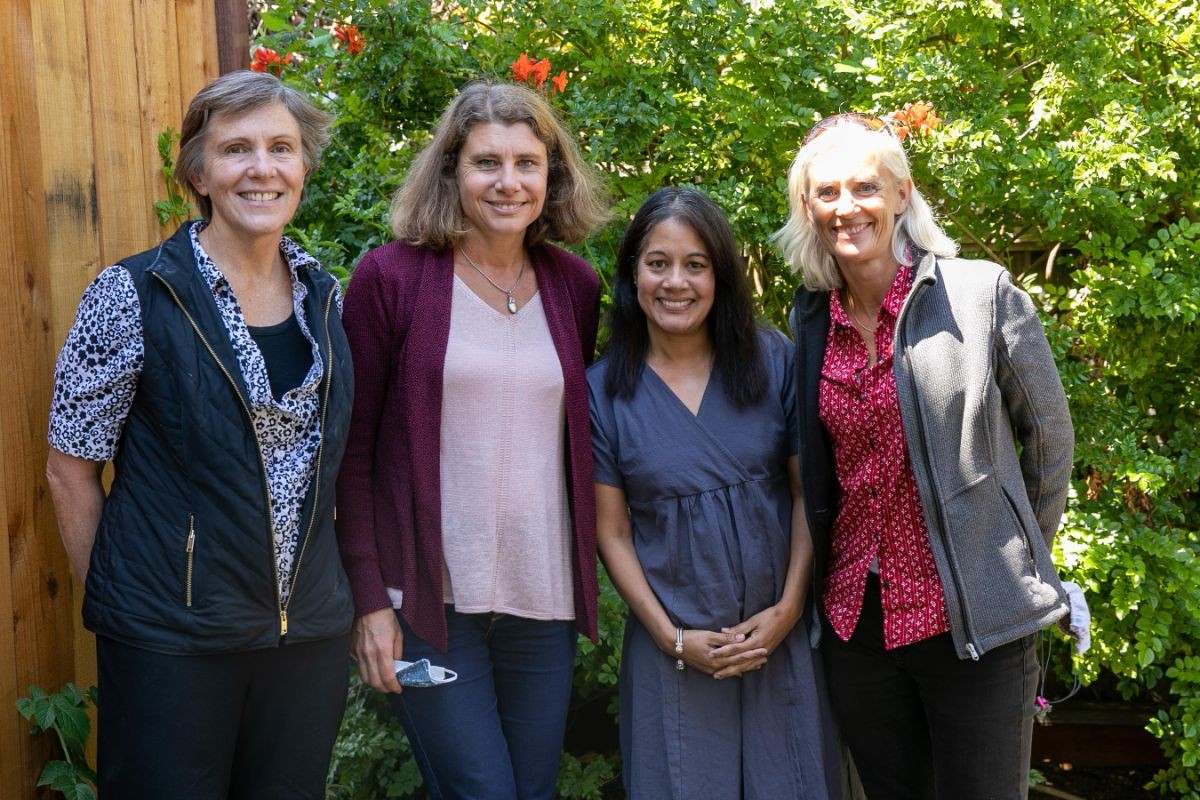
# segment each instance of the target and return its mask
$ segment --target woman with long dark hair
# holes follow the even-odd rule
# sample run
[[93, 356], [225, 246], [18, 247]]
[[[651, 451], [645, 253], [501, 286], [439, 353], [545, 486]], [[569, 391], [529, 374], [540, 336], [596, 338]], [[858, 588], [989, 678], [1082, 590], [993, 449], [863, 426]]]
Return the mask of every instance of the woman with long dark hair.
[[825, 798], [838, 795], [836, 759], [804, 614], [810, 586], [813, 549], [799, 502], [791, 345], [784, 335], [757, 327], [742, 264], [729, 224], [718, 206], [698, 191], [670, 188], [652, 194], [634, 217], [619, 248], [607, 353], [589, 372], [600, 555], [629, 609], [620, 679], [620, 727], [625, 786], [629, 798]]

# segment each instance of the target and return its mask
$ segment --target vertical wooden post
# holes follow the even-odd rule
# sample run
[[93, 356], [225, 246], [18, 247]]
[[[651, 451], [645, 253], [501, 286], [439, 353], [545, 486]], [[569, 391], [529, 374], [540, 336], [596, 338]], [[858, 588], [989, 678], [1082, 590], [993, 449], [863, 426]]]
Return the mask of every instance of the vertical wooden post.
[[215, 0], [220, 74], [249, 67], [249, 54], [248, 3], [244, 0]]
[[[177, 128], [190, 96], [218, 74], [217, 13], [246, 30], [246, 3], [207, 0], [8, 0], [0, 3], [0, 278], [7, 290], [0, 294], [0, 341], [5, 342], [3, 379], [0, 383], [0, 440], [5, 456], [0, 465], [0, 509], [6, 526], [0, 538], [0, 798], [49, 797], [49, 791], [35, 788], [36, 778], [58, 747], [52, 736], [31, 737], [14, 704], [34, 683], [52, 692], [71, 680], [84, 689], [95, 682], [94, 644], [77, 614], [80, 591], [72, 585], [45, 484], [46, 428], [54, 362], [84, 287], [102, 268], [163, 238], [152, 205], [165, 194], [154, 140], [167, 126]], [[245, 60], [246, 38], [226, 49]]]
[[4, 379], [0, 381], [0, 439], [5, 458], [0, 463], [0, 493], [6, 532], [0, 539], [0, 710], [0, 749], [4, 754], [0, 771], [5, 796], [33, 798], [36, 777], [51, 750], [48, 738], [30, 738], [13, 705], [30, 684], [59, 686], [72, 678], [72, 629], [67, 561], [53, 533], [55, 529], [44, 476], [46, 410], [50, 392], [51, 316], [50, 266], [46, 258], [48, 235], [42, 175], [42, 142], [37, 107], [38, 88], [30, 57], [34, 49], [31, 0], [9, 0], [0, 9], [0, 274], [7, 291], [0, 293], [0, 339], [5, 342]]

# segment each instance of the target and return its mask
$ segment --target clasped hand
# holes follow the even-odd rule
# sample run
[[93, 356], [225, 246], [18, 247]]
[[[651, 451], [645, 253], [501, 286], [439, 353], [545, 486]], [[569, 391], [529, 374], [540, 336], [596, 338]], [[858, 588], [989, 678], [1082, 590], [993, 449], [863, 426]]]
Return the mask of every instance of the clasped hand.
[[[719, 631], [685, 630], [683, 634], [683, 653], [679, 656], [687, 666], [710, 675], [716, 679], [737, 677], [748, 671], [760, 669], [798, 621], [798, 615], [786, 613], [777, 606], [771, 606], [732, 627], [724, 627]], [[673, 654], [673, 647], [667, 651]]]

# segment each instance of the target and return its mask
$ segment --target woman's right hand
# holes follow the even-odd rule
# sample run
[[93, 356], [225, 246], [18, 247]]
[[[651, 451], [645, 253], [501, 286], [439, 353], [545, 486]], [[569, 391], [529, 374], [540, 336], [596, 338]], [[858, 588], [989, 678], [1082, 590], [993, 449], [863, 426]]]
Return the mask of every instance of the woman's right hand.
[[358, 663], [359, 674], [362, 681], [378, 691], [398, 693], [403, 690], [396, 678], [393, 661], [403, 658], [403, 634], [392, 608], [383, 608], [359, 617], [354, 622], [352, 632], [352, 652]]
[[675, 655], [673, 643], [663, 650], [673, 657], [681, 658], [687, 666], [715, 677], [721, 672], [720, 678], [737, 677], [747, 671], [760, 668], [766, 661], [768, 653], [765, 648], [757, 647], [745, 649], [726, 647], [744, 642], [746, 637], [740, 633], [699, 630], [683, 630], [683, 654]]

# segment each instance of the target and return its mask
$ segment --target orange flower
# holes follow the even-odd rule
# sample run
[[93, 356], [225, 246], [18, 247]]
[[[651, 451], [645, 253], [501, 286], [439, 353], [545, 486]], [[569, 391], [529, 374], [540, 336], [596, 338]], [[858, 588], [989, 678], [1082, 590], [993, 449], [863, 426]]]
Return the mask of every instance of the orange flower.
[[277, 76], [281, 74], [284, 68], [292, 63], [293, 57], [291, 53], [282, 58], [274, 49], [262, 47], [255, 49], [250, 70], [262, 73], [269, 72]]
[[513, 76], [516, 81], [523, 82], [527, 80], [533, 71], [534, 64], [531, 62], [526, 53], [521, 53], [520, 57], [514, 62], [510, 66]]
[[364, 49], [365, 43], [365, 38], [359, 31], [356, 25], [342, 26], [340, 23], [334, 26], [333, 36], [345, 45], [348, 53], [352, 55], [356, 55]]
[[942, 121], [936, 114], [934, 107], [931, 103], [920, 101], [916, 103], [906, 103], [902, 109], [894, 112], [891, 115], [896, 122], [895, 128], [902, 141], [909, 131], [922, 135], [928, 135], [932, 130], [940, 125]]
[[548, 59], [542, 59], [532, 64], [532, 72], [536, 88], [541, 88], [547, 79], [549, 75], [551, 67], [550, 63]]
[[564, 91], [568, 81], [568, 76], [565, 70], [562, 71], [551, 79], [555, 90], [560, 93]]

